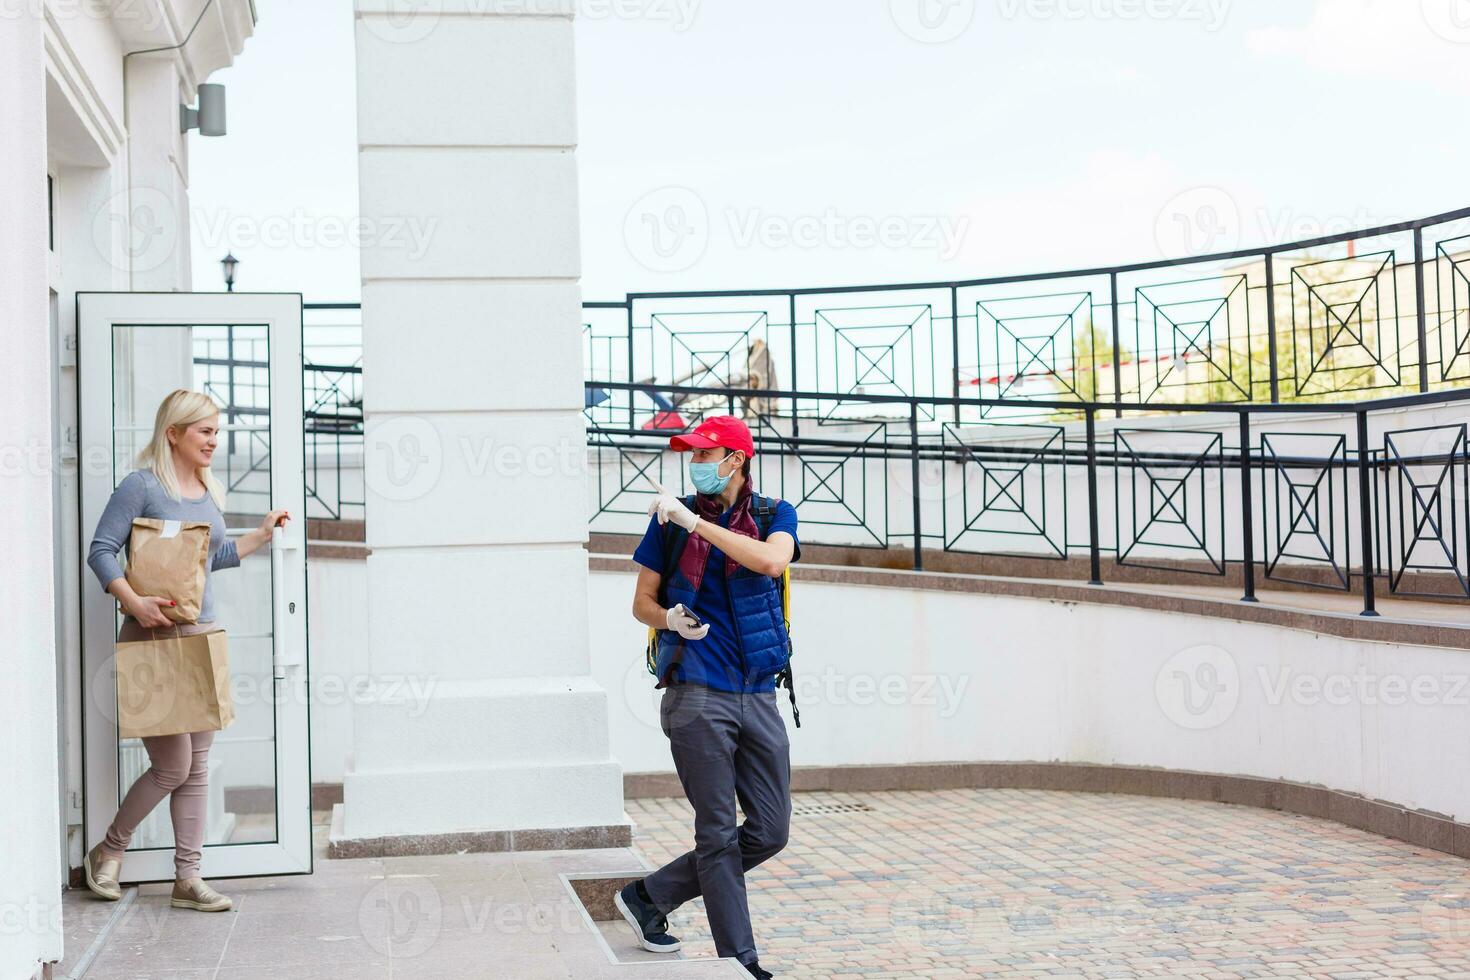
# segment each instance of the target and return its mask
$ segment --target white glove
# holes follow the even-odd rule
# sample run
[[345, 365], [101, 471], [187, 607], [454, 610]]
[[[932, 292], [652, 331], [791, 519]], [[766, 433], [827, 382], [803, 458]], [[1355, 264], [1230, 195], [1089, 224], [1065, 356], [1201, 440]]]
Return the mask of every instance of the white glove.
[[686, 640], [702, 640], [708, 632], [710, 627], [708, 623], [700, 624], [690, 611], [681, 603], [667, 610], [666, 619], [668, 629], [676, 632]]
[[656, 481], [651, 481], [658, 493], [648, 511], [649, 515], [656, 515], [661, 525], [672, 521], [692, 534], [701, 518], [692, 511], [676, 496]]

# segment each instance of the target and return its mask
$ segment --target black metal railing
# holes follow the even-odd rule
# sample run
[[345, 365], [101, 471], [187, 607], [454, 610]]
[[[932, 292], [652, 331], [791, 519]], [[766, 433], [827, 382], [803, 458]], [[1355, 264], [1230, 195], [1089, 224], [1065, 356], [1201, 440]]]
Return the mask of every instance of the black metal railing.
[[[786, 416], [743, 411], [756, 441], [753, 475], [758, 487], [798, 506], [804, 542], [882, 549], [906, 548], [913, 568], [923, 569], [926, 550], [1059, 561], [1086, 556], [1090, 580], [1097, 583], [1124, 567], [1159, 569], [1186, 580], [1233, 577], [1251, 602], [1259, 581], [1361, 593], [1364, 614], [1373, 615], [1376, 595], [1470, 598], [1470, 461], [1466, 441], [1470, 391], [1447, 391], [1372, 400], [1332, 408], [1311, 404], [1155, 403], [1145, 407], [1102, 401], [925, 398], [903, 395], [840, 395], [862, 409], [817, 427]], [[760, 401], [820, 405], [838, 398], [831, 392], [587, 382], [600, 399], [587, 409], [595, 531], [638, 533], [645, 525], [654, 482], [687, 493], [681, 457], [667, 449], [671, 428], [620, 422], [639, 401], [702, 405], [684, 424]], [[1036, 408], [1077, 415], [1077, 421], [995, 422], [990, 414]], [[1422, 410], [1427, 424], [1395, 429], [1404, 410]], [[1194, 419], [1186, 428], [1175, 418], [1128, 419], [1162, 411]]]
[[[308, 516], [327, 519], [362, 518], [365, 498], [361, 467], [363, 424], [361, 342], [357, 303], [307, 303], [307, 337], [303, 362], [304, 427]], [[270, 362], [266, 330], [258, 325], [195, 327], [192, 354], [197, 384], [220, 403], [226, 425], [225, 450], [214, 466], [230, 495], [262, 504], [269, 499], [270, 422]], [[349, 311], [347, 322], [323, 317], [321, 311]]]
[[[974, 396], [1036, 403], [1104, 401], [1118, 416], [1125, 405], [1163, 408], [1164, 403], [1340, 401], [1347, 397], [1427, 392], [1470, 380], [1470, 208], [1363, 231], [1196, 257], [1069, 271], [940, 282], [812, 288], [630, 293], [621, 301], [584, 303], [584, 348], [588, 380], [702, 387], [790, 388], [842, 395], [889, 394], [925, 398]], [[777, 414], [822, 417], [801, 401], [773, 406]]]

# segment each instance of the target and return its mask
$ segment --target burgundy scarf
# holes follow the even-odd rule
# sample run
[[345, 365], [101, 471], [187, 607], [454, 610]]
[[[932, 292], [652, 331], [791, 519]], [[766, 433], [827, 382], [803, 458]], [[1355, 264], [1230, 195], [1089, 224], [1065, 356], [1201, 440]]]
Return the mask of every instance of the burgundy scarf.
[[[679, 569], [690, 583], [692, 590], [697, 594], [700, 587], [712, 546], [710, 542], [697, 534], [690, 534], [679, 562]], [[759, 528], [751, 512], [752, 491], [749, 480], [743, 482], [731, 511], [728, 528], [732, 532], [751, 538], [759, 538]], [[718, 524], [722, 508], [719, 497], [696, 493], [696, 512], [701, 519]], [[733, 559], [726, 555], [726, 576], [732, 575], [740, 565]]]

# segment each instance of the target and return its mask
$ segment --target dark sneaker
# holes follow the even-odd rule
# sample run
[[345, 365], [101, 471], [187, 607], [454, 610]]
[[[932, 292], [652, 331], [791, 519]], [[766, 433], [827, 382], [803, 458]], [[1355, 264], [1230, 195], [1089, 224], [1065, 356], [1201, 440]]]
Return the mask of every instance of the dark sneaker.
[[746, 970], [757, 980], [774, 980], [773, 975], [762, 968], [756, 960], [748, 964], [743, 964]]
[[629, 884], [613, 897], [615, 906], [636, 933], [640, 945], [646, 950], [657, 953], [672, 953], [681, 949], [681, 942], [667, 933], [668, 919], [650, 903], [643, 901], [637, 893], [637, 882]]

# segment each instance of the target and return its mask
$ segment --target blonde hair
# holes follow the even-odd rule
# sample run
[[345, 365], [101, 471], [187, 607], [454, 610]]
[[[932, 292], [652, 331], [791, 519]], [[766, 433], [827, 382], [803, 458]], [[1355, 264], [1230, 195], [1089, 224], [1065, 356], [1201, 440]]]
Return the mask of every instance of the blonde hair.
[[[148, 444], [138, 455], [136, 462], [137, 468], [151, 471], [167, 495], [176, 502], [182, 498], [174, 464], [172, 447], [168, 439], [169, 429], [184, 430], [196, 423], [220, 414], [220, 407], [211, 397], [203, 393], [186, 389], [177, 389], [164, 398], [157, 411], [152, 436]], [[196, 474], [220, 510], [225, 510], [225, 489], [214, 476], [208, 466], [197, 468]]]

